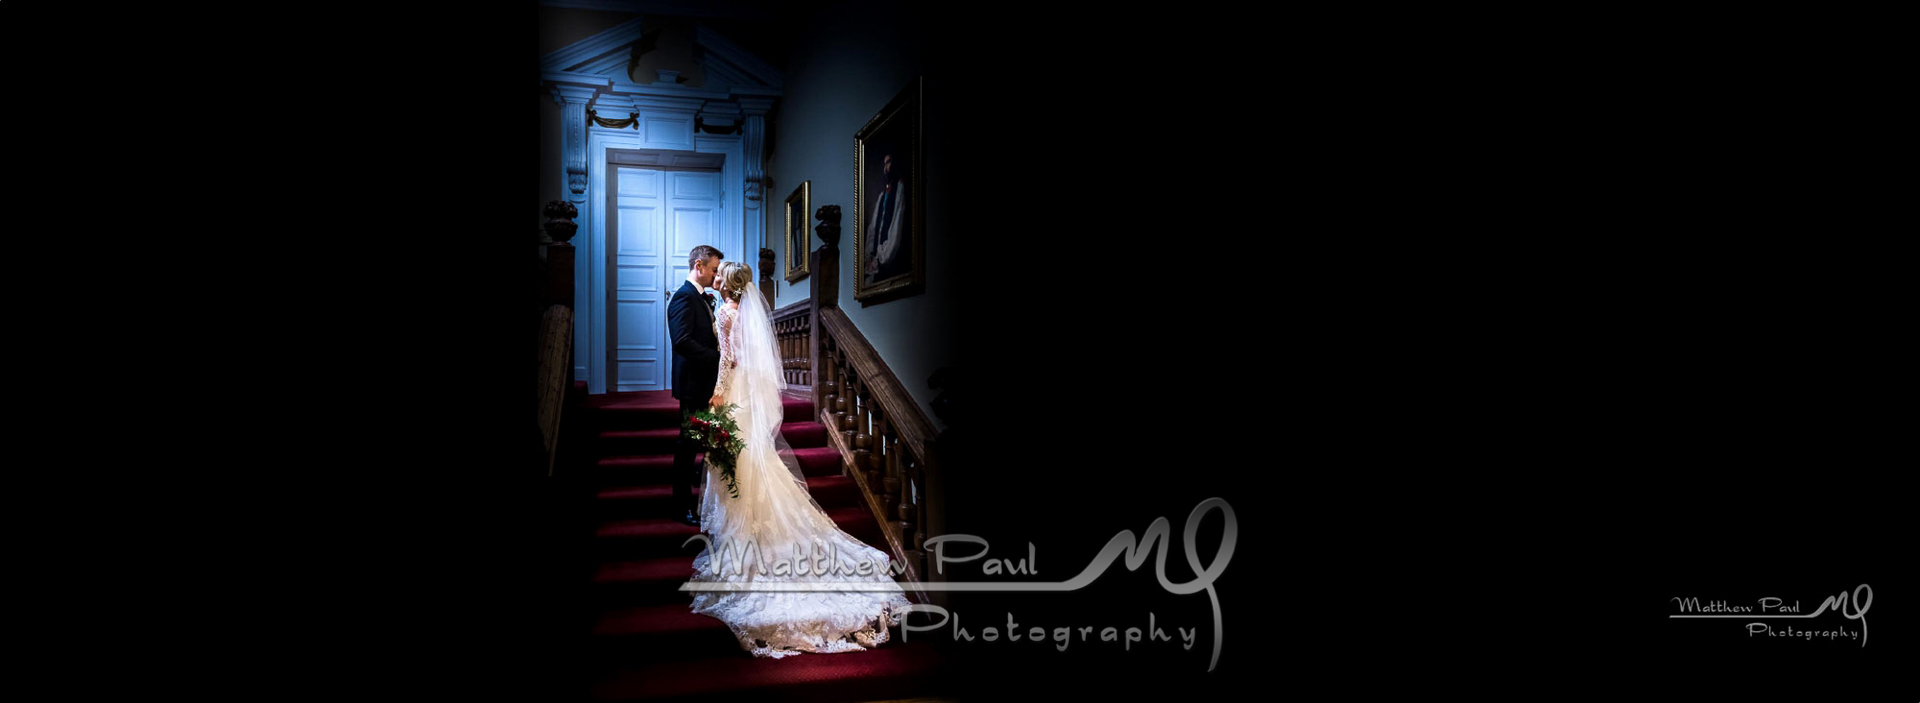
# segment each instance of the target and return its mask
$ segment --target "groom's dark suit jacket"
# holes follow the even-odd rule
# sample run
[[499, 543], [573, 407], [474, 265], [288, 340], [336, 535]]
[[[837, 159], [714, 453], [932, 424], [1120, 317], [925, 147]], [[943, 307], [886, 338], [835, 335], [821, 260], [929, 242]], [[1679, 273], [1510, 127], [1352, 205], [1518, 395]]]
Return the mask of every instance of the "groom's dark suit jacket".
[[668, 329], [672, 346], [672, 397], [703, 406], [711, 397], [717, 382], [720, 354], [713, 328], [713, 312], [707, 300], [691, 282], [684, 283], [673, 295], [668, 307]]

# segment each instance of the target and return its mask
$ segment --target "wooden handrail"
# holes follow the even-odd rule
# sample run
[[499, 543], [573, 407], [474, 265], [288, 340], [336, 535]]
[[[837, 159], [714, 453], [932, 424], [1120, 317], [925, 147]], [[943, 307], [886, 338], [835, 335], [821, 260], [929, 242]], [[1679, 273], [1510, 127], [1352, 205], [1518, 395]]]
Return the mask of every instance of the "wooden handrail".
[[568, 370], [571, 365], [571, 348], [573, 324], [572, 309], [566, 305], [554, 304], [549, 307], [542, 317], [538, 369], [538, 420], [547, 461], [547, 476], [553, 476], [555, 456], [558, 452], [565, 401], [572, 385]]
[[916, 457], [927, 458], [926, 446], [934, 435], [931, 424], [897, 378], [842, 310], [836, 307], [821, 310], [821, 321], [824, 331], [832, 336], [839, 348], [846, 352], [847, 360], [861, 379], [863, 387], [871, 392], [893, 428], [900, 433], [901, 440]]
[[[564, 433], [562, 429], [564, 404], [573, 386], [574, 267], [576, 250], [569, 242], [560, 241], [542, 245], [537, 296], [542, 311], [539, 331], [538, 382], [538, 422], [546, 458], [546, 474], [552, 476]], [[570, 229], [558, 228], [562, 234], [571, 234]], [[570, 224], [565, 220], [548, 225]]]
[[569, 241], [577, 232], [577, 208], [566, 201], [551, 201], [542, 210], [547, 219], [542, 228], [544, 237], [539, 248], [539, 269], [533, 292], [541, 315], [538, 343], [538, 423], [546, 459], [547, 476], [552, 476], [564, 433], [562, 415], [568, 399], [573, 396], [573, 342], [576, 249]]
[[815, 213], [821, 247], [809, 253], [812, 286], [804, 309], [798, 303], [782, 308], [776, 319], [789, 320], [791, 340], [805, 344], [806, 366], [816, 420], [828, 428], [829, 443], [841, 454], [843, 468], [853, 477], [865, 503], [881, 527], [889, 551], [904, 568], [903, 585], [919, 603], [932, 602], [922, 585], [930, 575], [926, 564], [929, 506], [939, 499], [931, 494], [928, 477], [938, 475], [936, 462], [929, 449], [936, 437], [932, 424], [876, 350], [838, 306], [840, 211], [837, 205], [823, 205]]

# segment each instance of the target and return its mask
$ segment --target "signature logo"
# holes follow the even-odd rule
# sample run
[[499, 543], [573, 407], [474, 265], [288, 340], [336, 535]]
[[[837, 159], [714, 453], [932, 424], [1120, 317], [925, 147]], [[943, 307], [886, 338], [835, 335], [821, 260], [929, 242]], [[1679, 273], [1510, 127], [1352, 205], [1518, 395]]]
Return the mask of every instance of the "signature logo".
[[[1221, 604], [1213, 583], [1225, 569], [1233, 553], [1238, 534], [1236, 515], [1224, 498], [1214, 497], [1200, 502], [1187, 517], [1181, 537], [1186, 559], [1196, 578], [1183, 584], [1171, 581], [1165, 572], [1167, 555], [1173, 544], [1169, 519], [1157, 517], [1138, 538], [1132, 530], [1122, 528], [1076, 577], [1060, 582], [1019, 581], [1015, 582], [993, 582], [929, 581], [915, 585], [924, 591], [973, 591], [1062, 592], [1080, 590], [1093, 582], [1123, 556], [1127, 570], [1138, 571], [1152, 555], [1157, 582], [1169, 593], [1183, 595], [1205, 592], [1211, 602], [1214, 626], [1213, 651], [1208, 671], [1216, 669], [1223, 638]], [[901, 586], [889, 580], [863, 581], [719, 582], [689, 582], [680, 586], [680, 591], [825, 591], [850, 592], [897, 591]], [[1224, 519], [1224, 530], [1212, 563], [1202, 565], [1196, 546], [1197, 529], [1203, 516], [1217, 509]], [[945, 541], [985, 545], [985, 539], [966, 535], [941, 535], [926, 540], [925, 544], [935, 551], [935, 563], [975, 560], [984, 554], [948, 559], [941, 550]], [[938, 605], [918, 604], [908, 607], [905, 612], [945, 612]], [[1030, 562], [1023, 567], [1011, 569], [1011, 573], [1037, 573]], [[685, 544], [691, 544], [703, 535], [694, 535]]]
[[[1813, 613], [1797, 614], [1800, 609], [1798, 602], [1787, 606], [1781, 598], [1767, 597], [1758, 600], [1757, 606], [1727, 606], [1724, 601], [1710, 601], [1703, 607], [1697, 598], [1685, 598], [1677, 597], [1670, 599], [1678, 604], [1682, 614], [1671, 614], [1670, 618], [1813, 619], [1830, 610], [1834, 610], [1847, 619], [1859, 621], [1861, 646], [1867, 643], [1867, 623], [1864, 616], [1871, 607], [1873, 594], [1869, 585], [1863, 583], [1850, 592], [1841, 592], [1824, 600]], [[1747, 628], [1750, 636], [1757, 634], [1772, 634], [1770, 627], [1763, 623], [1750, 623]]]

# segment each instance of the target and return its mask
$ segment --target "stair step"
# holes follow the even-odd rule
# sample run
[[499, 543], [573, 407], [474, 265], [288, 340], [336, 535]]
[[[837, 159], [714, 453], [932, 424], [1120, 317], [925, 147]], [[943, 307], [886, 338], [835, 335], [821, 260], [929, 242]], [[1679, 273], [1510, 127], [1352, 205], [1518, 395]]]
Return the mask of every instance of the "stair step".
[[[604, 522], [595, 532], [595, 553], [607, 559], [634, 559], [683, 555], [689, 559], [703, 548], [703, 542], [696, 540], [689, 543], [689, 538], [701, 533], [700, 527], [685, 524], [674, 518], [644, 518]], [[827, 509], [826, 513], [843, 531], [871, 545], [885, 549], [884, 535], [866, 505]]]
[[[604, 456], [596, 462], [601, 485], [613, 486], [620, 485], [636, 485], [671, 484], [673, 480], [674, 458], [671, 454], [652, 454], [646, 455]], [[694, 466], [699, 466], [704, 458], [704, 452], [697, 452], [694, 457]]]
[[[675, 510], [683, 510], [684, 506], [673, 500], [671, 484], [651, 484], [653, 485], [611, 487], [600, 490], [596, 496], [597, 514], [605, 519], [660, 517], [674, 517]], [[807, 478], [809, 494], [825, 509], [862, 505], [858, 487], [851, 476], [837, 475]], [[694, 486], [692, 491], [696, 505], [702, 490], [702, 486]]]
[[606, 611], [597, 619], [591, 633], [597, 637], [624, 637], [662, 635], [685, 635], [714, 630], [729, 632], [724, 623], [716, 618], [691, 612], [690, 597], [688, 603], [674, 603], [622, 608]]
[[827, 446], [827, 427], [811, 420], [803, 421], [790, 421], [783, 424], [781, 430], [782, 436], [786, 439], [790, 446], [796, 449], [823, 447]]
[[807, 448], [794, 447], [793, 453], [802, 466], [803, 474], [808, 477], [842, 475], [842, 457], [837, 449], [827, 446]]
[[671, 661], [733, 655], [741, 650], [730, 629], [719, 619], [690, 612], [691, 593], [681, 601], [607, 610], [600, 615], [592, 627], [592, 645], [587, 651], [593, 662], [609, 670], [639, 662]]
[[680, 431], [676, 426], [641, 429], [606, 429], [599, 432], [596, 451], [604, 456], [641, 455], [659, 454], [672, 455]]
[[[703, 543], [682, 544], [700, 530], [672, 519], [673, 446], [678, 437], [678, 401], [665, 391], [586, 394], [583, 380], [574, 389], [583, 397], [601, 486], [593, 504], [603, 520], [583, 557], [600, 560], [582, 606], [593, 609], [590, 634], [580, 660], [581, 673], [600, 672], [575, 691], [599, 700], [767, 701], [907, 698], [936, 694], [943, 661], [934, 641], [904, 643], [897, 627], [890, 641], [871, 651], [755, 659], [742, 650], [722, 621], [690, 612], [691, 593], [678, 590], [692, 577], [692, 560]], [[840, 453], [830, 445], [828, 428], [818, 422], [810, 400], [783, 398], [783, 434], [802, 466], [809, 492], [844, 531], [885, 550], [884, 535], [851, 476], [844, 475]]]
[[[640, 429], [603, 429], [598, 434], [597, 452], [603, 456], [625, 456], [666, 454], [670, 455], [679, 436], [678, 425], [670, 427], [659, 427]], [[827, 446], [827, 428], [820, 424], [809, 420], [784, 423], [781, 427], [781, 434], [793, 448], [815, 448]]]
[[813, 402], [809, 399], [796, 399], [782, 395], [784, 423], [807, 422], [815, 420]]
[[[679, 401], [671, 397], [671, 391], [645, 391], [641, 392], [618, 392], [587, 396], [586, 406], [604, 430], [629, 430], [679, 427]], [[792, 398], [782, 395], [783, 423], [809, 422], [816, 418], [811, 400]]]
[[677, 428], [680, 422], [679, 401], [673, 398], [669, 391], [649, 391], [645, 392], [616, 392], [588, 396], [587, 408], [595, 425], [603, 430], [632, 430], [666, 428]]
[[[596, 461], [600, 484], [604, 486], [667, 484], [673, 483], [674, 457], [670, 454], [604, 456]], [[842, 475], [842, 460], [838, 450], [832, 447], [796, 448], [793, 453], [799, 461], [804, 475], [810, 478]], [[704, 461], [704, 452], [696, 452], [693, 463], [698, 466]]]
[[684, 555], [601, 563], [593, 578], [593, 594], [595, 602], [612, 607], [625, 607], [653, 604], [690, 604], [692, 594], [677, 589], [693, 577], [693, 555]]
[[590, 697], [594, 700], [680, 700], [719, 701], [732, 700], [831, 701], [903, 698], [928, 692], [941, 673], [941, 658], [930, 642], [901, 643], [899, 629], [895, 628], [889, 641], [871, 650], [830, 654], [804, 654], [775, 659], [755, 659], [734, 645], [731, 654], [686, 661], [651, 661], [611, 671], [591, 686]]

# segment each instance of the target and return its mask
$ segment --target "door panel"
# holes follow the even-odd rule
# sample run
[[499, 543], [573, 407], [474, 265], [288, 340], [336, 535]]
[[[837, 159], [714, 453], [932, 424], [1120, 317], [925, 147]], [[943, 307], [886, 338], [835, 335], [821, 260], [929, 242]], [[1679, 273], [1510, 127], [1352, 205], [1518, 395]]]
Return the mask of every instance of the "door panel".
[[694, 245], [721, 246], [720, 172], [667, 171], [621, 166], [612, 171], [617, 182], [611, 294], [612, 332], [610, 391], [666, 390], [671, 387], [671, 347], [666, 327], [666, 306], [671, 294], [687, 276], [686, 259]]
[[665, 390], [668, 386], [670, 351], [665, 341], [665, 311], [659, 290], [666, 262], [660, 191], [663, 172], [624, 167], [616, 169], [617, 190], [613, 254], [612, 327], [610, 391]]

